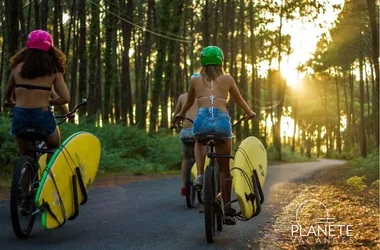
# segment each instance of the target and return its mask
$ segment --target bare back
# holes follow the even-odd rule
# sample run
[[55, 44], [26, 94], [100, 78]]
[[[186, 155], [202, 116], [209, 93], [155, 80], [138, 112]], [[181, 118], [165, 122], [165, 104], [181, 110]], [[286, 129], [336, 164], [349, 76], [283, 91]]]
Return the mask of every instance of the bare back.
[[203, 77], [195, 77], [193, 81], [193, 86], [196, 94], [197, 102], [199, 107], [210, 107], [211, 103], [210, 96], [215, 96], [213, 104], [214, 108], [219, 108], [223, 113], [226, 109], [227, 98], [231, 87], [234, 82], [233, 78], [228, 75], [222, 75], [218, 77], [212, 82], [201, 78]]
[[16, 97], [16, 106], [24, 108], [36, 108], [49, 106], [49, 100], [51, 91], [36, 89], [29, 89], [21, 87], [17, 87], [17, 85], [29, 85], [51, 89], [54, 84], [56, 80], [57, 74], [54, 74], [50, 76], [39, 77], [34, 79], [25, 79], [20, 76], [21, 68], [23, 63], [21, 63], [12, 70], [10, 80], [14, 85], [15, 89], [14, 89]]

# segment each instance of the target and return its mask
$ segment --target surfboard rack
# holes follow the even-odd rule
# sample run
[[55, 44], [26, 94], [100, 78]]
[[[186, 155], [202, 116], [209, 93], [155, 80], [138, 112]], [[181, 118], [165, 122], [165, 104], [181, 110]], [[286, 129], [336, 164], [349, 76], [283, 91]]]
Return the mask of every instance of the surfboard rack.
[[261, 211], [261, 205], [264, 201], [264, 195], [257, 175], [257, 171], [254, 169], [253, 171], [252, 180], [254, 187], [254, 194], [255, 198], [254, 199], [256, 202], [256, 210], [252, 217], [254, 217], [258, 215]]
[[85, 204], [87, 202], [88, 198], [87, 192], [84, 184], [83, 177], [80, 171], [79, 167], [76, 167], [76, 173], [78, 177], [78, 180], [79, 186], [83, 196], [83, 201], [79, 204], [81, 205]]
[[78, 198], [77, 181], [76, 175], [73, 175], [72, 178], [73, 191], [74, 207], [75, 211], [73, 215], [69, 218], [67, 219], [70, 220], [74, 220], [79, 214], [79, 209]]

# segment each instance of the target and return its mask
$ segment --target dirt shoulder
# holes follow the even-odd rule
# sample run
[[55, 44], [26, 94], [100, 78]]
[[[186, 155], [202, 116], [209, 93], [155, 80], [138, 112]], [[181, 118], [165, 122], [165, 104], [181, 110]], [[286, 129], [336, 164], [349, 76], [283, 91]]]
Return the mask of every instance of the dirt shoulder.
[[270, 222], [263, 230], [261, 240], [257, 241], [265, 249], [380, 249], [379, 230], [379, 189], [370, 185], [361, 192], [352, 189], [345, 185], [345, 180], [352, 170], [350, 166], [331, 166], [314, 175], [311, 179], [298, 182], [278, 183], [271, 191], [274, 198], [268, 206], [268, 212], [274, 215]]

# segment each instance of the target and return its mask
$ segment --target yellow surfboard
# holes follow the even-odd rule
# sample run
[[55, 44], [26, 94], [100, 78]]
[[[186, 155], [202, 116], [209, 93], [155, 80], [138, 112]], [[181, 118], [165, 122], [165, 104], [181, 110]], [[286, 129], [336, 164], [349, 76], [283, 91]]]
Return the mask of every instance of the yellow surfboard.
[[[267, 156], [266, 151], [260, 140], [255, 137], [251, 136], [242, 141], [238, 148], [234, 158], [234, 163], [231, 169], [231, 174], [233, 177], [233, 187], [236, 194], [242, 215], [247, 219], [251, 219], [256, 211], [256, 202], [251, 201], [252, 194], [254, 194], [252, 178], [254, 168], [256, 170], [261, 187], [263, 188], [267, 174]], [[255, 194], [257, 198], [260, 195]]]
[[[84, 132], [78, 132], [66, 139], [53, 155], [43, 173], [35, 200], [36, 206], [42, 213], [42, 224], [45, 229], [52, 229], [62, 226], [67, 220], [72, 219], [78, 214], [78, 205], [85, 202], [87, 197], [87, 193], [94, 180], [98, 169], [100, 158], [101, 148], [99, 139], [90, 133]], [[42, 155], [39, 163], [42, 163], [44, 157]]]

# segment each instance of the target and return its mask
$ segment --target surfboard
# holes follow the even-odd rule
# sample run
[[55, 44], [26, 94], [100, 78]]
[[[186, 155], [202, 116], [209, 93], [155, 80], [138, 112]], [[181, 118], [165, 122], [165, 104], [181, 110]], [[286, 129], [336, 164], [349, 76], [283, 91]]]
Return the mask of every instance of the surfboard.
[[[256, 202], [252, 202], [252, 194], [254, 194], [252, 176], [254, 168], [257, 172], [259, 183], [263, 189], [267, 175], [267, 155], [264, 147], [260, 140], [255, 137], [251, 136], [242, 141], [238, 148], [234, 158], [234, 162], [230, 172], [233, 178], [233, 186], [240, 208], [242, 214], [247, 220], [253, 217], [257, 209]], [[255, 194], [257, 198], [260, 195]]]
[[[42, 224], [45, 229], [52, 229], [62, 226], [67, 220], [75, 218], [78, 214], [78, 205], [86, 202], [87, 197], [87, 193], [94, 180], [98, 169], [100, 158], [101, 148], [99, 139], [95, 136], [86, 132], [78, 132], [67, 138], [55, 152], [42, 174], [42, 176], [35, 200], [35, 204], [42, 214]], [[40, 161], [43, 161], [43, 156], [41, 156]]]

